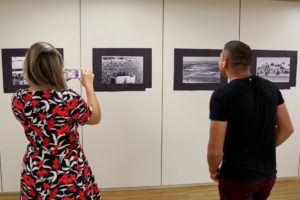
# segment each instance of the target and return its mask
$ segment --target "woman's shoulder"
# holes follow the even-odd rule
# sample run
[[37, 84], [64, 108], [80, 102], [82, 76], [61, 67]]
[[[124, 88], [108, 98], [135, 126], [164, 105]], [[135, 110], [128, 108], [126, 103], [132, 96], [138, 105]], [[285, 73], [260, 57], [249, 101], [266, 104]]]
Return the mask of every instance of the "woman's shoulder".
[[25, 93], [26, 95], [27, 89], [18, 89], [17, 91], [13, 93], [12, 97], [15, 98], [21, 98]]
[[30, 100], [33, 97], [37, 98], [40, 97], [50, 98], [53, 97], [58, 97], [62, 98], [66, 96], [76, 97], [80, 97], [80, 94], [78, 93], [74, 90], [70, 88], [66, 89], [54, 90], [47, 89], [49, 90], [34, 91], [30, 91], [27, 89], [20, 89], [14, 93], [13, 94], [12, 98], [15, 99], [15, 98], [22, 99], [25, 97], [29, 96], [31, 97]]
[[18, 89], [14, 94], [14, 95], [18, 95], [26, 93], [28, 90], [29, 89]]
[[74, 90], [70, 88], [66, 89], [65, 89], [61, 91], [60, 91], [63, 95], [74, 96], [75, 97], [76, 96], [80, 97], [80, 94]]
[[25, 102], [25, 100], [23, 99], [26, 94], [26, 89], [20, 89], [18, 90], [14, 93], [13, 94], [11, 98], [11, 101], [13, 105], [16, 103], [20, 103], [24, 104]]

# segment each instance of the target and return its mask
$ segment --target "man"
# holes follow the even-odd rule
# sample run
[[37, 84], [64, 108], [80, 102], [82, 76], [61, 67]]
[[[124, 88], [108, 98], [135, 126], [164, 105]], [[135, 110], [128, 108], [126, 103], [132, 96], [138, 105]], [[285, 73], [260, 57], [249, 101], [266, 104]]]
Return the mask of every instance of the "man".
[[265, 200], [269, 196], [276, 179], [276, 146], [280, 145], [291, 135], [294, 130], [286, 107], [281, 93], [275, 85], [269, 81], [250, 74], [251, 51], [250, 47], [244, 43], [239, 41], [230, 41], [225, 46], [220, 56], [219, 67], [221, 74], [229, 78], [229, 83], [215, 90], [211, 97], [210, 106], [210, 136], [207, 155], [211, 180], [212, 179], [219, 182], [219, 192], [221, 200]]

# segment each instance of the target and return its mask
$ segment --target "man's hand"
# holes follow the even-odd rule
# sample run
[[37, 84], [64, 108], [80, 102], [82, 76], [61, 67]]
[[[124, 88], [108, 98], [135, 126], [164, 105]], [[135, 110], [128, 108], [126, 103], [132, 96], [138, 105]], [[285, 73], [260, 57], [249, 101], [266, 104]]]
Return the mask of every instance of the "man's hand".
[[222, 161], [224, 142], [226, 133], [227, 125], [228, 121], [221, 121], [211, 120], [210, 131], [210, 136], [208, 144], [207, 157], [209, 168], [210, 175], [211, 179], [217, 182], [218, 180], [218, 176], [220, 173], [219, 167]]
[[213, 181], [218, 182], [219, 180], [220, 171], [219, 168], [216, 172], [210, 173], [210, 177]]
[[289, 114], [285, 104], [283, 103], [277, 107], [277, 123], [276, 134], [276, 146], [282, 145], [281, 144], [285, 141], [286, 141], [289, 136], [294, 132], [294, 130]]

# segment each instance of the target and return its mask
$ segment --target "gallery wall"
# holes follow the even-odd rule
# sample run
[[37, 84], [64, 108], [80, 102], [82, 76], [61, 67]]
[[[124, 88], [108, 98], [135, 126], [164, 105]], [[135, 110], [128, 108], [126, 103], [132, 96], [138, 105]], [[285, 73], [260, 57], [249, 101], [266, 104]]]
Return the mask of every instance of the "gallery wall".
[[99, 0], [82, 1], [82, 11], [81, 15], [82, 23], [82, 65], [92, 67], [92, 48], [152, 48], [152, 89], [142, 92], [133, 91], [121, 92], [106, 92], [96, 93], [100, 102], [103, 116], [100, 126], [85, 126], [83, 139], [84, 149], [97, 179], [99, 180], [100, 187], [131, 187], [160, 185], [161, 169], [161, 125], [162, 61], [162, 17], [163, 5], [161, 0], [125, 0]]
[[[135, 187], [182, 184], [211, 183], [207, 170], [206, 151], [209, 130], [208, 105], [212, 91], [173, 91], [174, 59], [174, 48], [219, 49], [229, 40], [240, 39], [256, 49], [281, 50], [300, 50], [300, 7], [300, 3], [276, 1], [241, 0], [241, 11], [239, 0], [171, 0], [62, 0], [58, 1], [20, 0], [0, 0], [0, 48], [27, 48], [36, 41], [47, 41], [57, 47], [64, 48], [64, 57], [66, 66], [79, 67], [80, 65], [92, 69], [92, 48], [152, 48], [152, 89], [142, 92], [97, 92], [103, 115], [101, 124], [94, 126], [86, 126], [81, 129], [81, 141], [89, 163], [101, 188]], [[0, 80], [0, 122], [2, 129], [0, 133], [0, 145], [3, 192], [18, 191], [22, 158], [25, 152], [27, 142], [22, 129], [11, 113], [10, 106], [11, 94], [3, 94], [3, 82]], [[282, 91], [295, 126], [296, 131], [289, 141], [278, 148], [278, 177], [291, 177], [298, 176], [300, 136], [296, 133], [299, 126], [296, 120], [299, 116], [300, 106], [297, 101], [300, 97], [300, 90], [298, 86], [296, 89]], [[78, 81], [72, 80], [68, 85], [80, 92], [81, 88]], [[297, 81], [299, 84], [300, 76], [298, 69]]]
[[173, 91], [174, 57], [174, 48], [197, 49], [221, 49], [226, 41], [238, 39], [239, 19], [239, 0], [233, 0], [226, 1], [218, 0], [213, 0], [209, 1], [203, 0], [198, 1], [190, 0], [186, 1], [176, 0], [165, 0], [164, 38], [163, 105], [163, 145], [162, 156], [163, 160], [162, 165], [163, 184], [186, 184], [204, 182], [210, 182], [209, 175], [207, 172], [206, 151], [209, 134], [209, 108], [208, 110], [209, 101], [212, 91]]
[[253, 1], [247, 1], [242, 1], [241, 24], [241, 40], [249, 44], [252, 48], [257, 49], [280, 50], [294, 50], [298, 51], [297, 87], [293, 90], [282, 90], [282, 93], [291, 116], [295, 130], [295, 132], [289, 140], [277, 149], [277, 168], [279, 177], [292, 177], [298, 175], [299, 160], [300, 156], [299, 151], [300, 149], [299, 144], [300, 138], [298, 130], [300, 129], [299, 118], [300, 120], [300, 103], [299, 105], [300, 91], [299, 83], [300, 77], [299, 63], [300, 47], [300, 2], [274, 1], [261, 1], [257, 0]]
[[[80, 63], [80, 59], [79, 10], [79, 2], [70, 0], [54, 1], [44, 1], [34, 0], [24, 1], [20, 0], [16, 1], [5, 0], [1, 0], [0, 5], [0, 48], [29, 48], [30, 45], [38, 41], [46, 41], [51, 43], [56, 47], [60, 47], [64, 49], [64, 54], [65, 66], [74, 66], [78, 67]], [[6, 75], [2, 73], [2, 68], [1, 66], [0, 96], [0, 110], [1, 108], [0, 119], [1, 128], [0, 137], [0, 144], [3, 191], [6, 192], [19, 190], [19, 181], [21, 170], [22, 159], [24, 155], [28, 142], [25, 136], [23, 127], [15, 120], [11, 110], [11, 98], [12, 94], [7, 93], [3, 93], [3, 84], [2, 77]], [[80, 92], [80, 84], [73, 81], [69, 83], [69, 86]], [[2, 61], [0, 57], [0, 64], [2, 65]]]

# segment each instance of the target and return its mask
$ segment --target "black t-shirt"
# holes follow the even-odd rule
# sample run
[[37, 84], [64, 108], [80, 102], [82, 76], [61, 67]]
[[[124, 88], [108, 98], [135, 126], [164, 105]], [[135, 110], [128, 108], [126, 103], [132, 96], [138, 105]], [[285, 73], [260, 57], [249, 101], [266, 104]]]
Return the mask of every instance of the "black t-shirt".
[[221, 175], [229, 179], [237, 181], [247, 181], [265, 177], [276, 173], [276, 122], [277, 106], [284, 103], [281, 93], [273, 83], [257, 76], [250, 76], [250, 77], [232, 80], [231, 82], [215, 90], [211, 97], [210, 106], [210, 120], [228, 121], [225, 139], [223, 153], [223, 159], [221, 167]]

